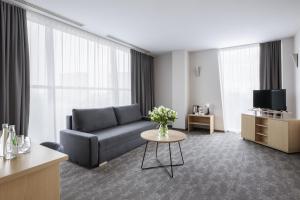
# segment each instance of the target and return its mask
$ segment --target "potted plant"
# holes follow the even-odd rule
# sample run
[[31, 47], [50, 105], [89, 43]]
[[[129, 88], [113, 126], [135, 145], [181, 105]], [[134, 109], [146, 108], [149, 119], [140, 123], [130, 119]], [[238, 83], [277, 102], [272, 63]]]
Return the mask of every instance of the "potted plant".
[[159, 124], [159, 136], [166, 137], [168, 134], [168, 123], [171, 122], [175, 122], [175, 121], [177, 117], [177, 112], [169, 108], [163, 107], [165, 106], [163, 106], [157, 107], [153, 107], [155, 108], [151, 111], [149, 111], [149, 116], [151, 120], [151, 121], [155, 122]]

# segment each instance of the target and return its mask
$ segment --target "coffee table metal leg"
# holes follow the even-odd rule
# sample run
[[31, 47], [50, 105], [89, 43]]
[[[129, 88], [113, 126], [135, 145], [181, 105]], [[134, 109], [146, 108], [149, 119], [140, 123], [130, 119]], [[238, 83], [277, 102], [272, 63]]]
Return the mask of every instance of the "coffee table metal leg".
[[182, 164], [184, 164], [184, 161], [182, 152], [180, 142], [178, 142], [179, 147], [182, 160]]
[[158, 146], [158, 141], [156, 144], [156, 157], [157, 159]]
[[143, 165], [146, 153], [147, 149], [148, 142], [147, 140], [146, 144], [143, 156], [141, 167], [143, 170]]
[[171, 147], [169, 142], [169, 150], [170, 160], [171, 174], [172, 179], [173, 177], [173, 167], [172, 160]]
[[[143, 166], [143, 164], [145, 159], [147, 148], [149, 142], [147, 140], [146, 144], [142, 161], [141, 168], [143, 170], [145, 170], [157, 168], [165, 168], [166, 171], [168, 175], [172, 178], [173, 178], [173, 167], [185, 165], [184, 164], [183, 156], [182, 152], [181, 147], [179, 142], [178, 142], [180, 150], [182, 161], [182, 162], [183, 163], [173, 164], [172, 157], [171, 147], [171, 143], [172, 142], [168, 143], [169, 147], [169, 152], [170, 164], [165, 165], [162, 163], [160, 161], [157, 157], [158, 147], [158, 143], [157, 141], [156, 148], [156, 158], [157, 162], [161, 165], [146, 167]], [[171, 173], [167, 168], [167, 167], [171, 167]]]

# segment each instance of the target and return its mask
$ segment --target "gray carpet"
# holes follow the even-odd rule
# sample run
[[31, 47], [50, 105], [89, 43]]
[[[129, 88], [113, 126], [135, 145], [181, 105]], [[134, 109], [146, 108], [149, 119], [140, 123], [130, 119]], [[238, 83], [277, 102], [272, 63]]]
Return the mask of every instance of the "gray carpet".
[[[238, 134], [232, 133], [218, 133], [211, 135], [202, 134], [195, 132], [188, 135], [188, 139], [181, 143], [185, 162], [184, 166], [174, 168], [174, 177], [172, 180], [163, 169], [146, 170], [142, 171], [140, 167], [144, 146], [142, 146], [118, 158], [111, 161], [106, 165], [96, 169], [90, 170], [80, 167], [69, 162], [62, 163], [61, 168], [61, 198], [64, 200], [87, 200], [94, 199], [109, 200], [128, 199], [132, 200], [137, 199], [151, 200], [166, 199], [178, 200], [201, 199], [209, 199], [214, 200], [223, 199], [238, 199], [245, 200], [250, 199], [277, 200], [296, 200], [300, 199], [300, 154], [294, 154], [290, 155], [246, 141], [242, 140]], [[146, 165], [156, 164], [155, 159], [155, 143], [150, 144], [148, 153], [146, 159]], [[167, 144], [159, 147], [159, 156], [163, 162], [168, 162], [168, 155]], [[180, 162], [180, 156], [177, 143], [172, 145], [174, 162]]]

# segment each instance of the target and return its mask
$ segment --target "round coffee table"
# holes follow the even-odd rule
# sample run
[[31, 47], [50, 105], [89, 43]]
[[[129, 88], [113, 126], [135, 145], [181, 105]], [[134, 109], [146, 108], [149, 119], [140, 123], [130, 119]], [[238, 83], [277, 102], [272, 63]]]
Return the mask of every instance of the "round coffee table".
[[[141, 167], [142, 170], [158, 168], [164, 167], [162, 168], [171, 167], [171, 174], [167, 169], [167, 171], [171, 178], [173, 178], [173, 167], [176, 166], [180, 166], [184, 165], [184, 161], [182, 152], [180, 144], [180, 142], [186, 139], [186, 135], [183, 133], [179, 131], [173, 130], [169, 130], [168, 132], [168, 136], [166, 137], [159, 137], [158, 133], [158, 129], [155, 129], [151, 130], [145, 131], [141, 133], [141, 137], [145, 140], [146, 140], [146, 144], [143, 156]], [[161, 165], [148, 167], [143, 167], [148, 144], [150, 142], [156, 142], [156, 159], [159, 163]], [[170, 164], [166, 165], [163, 165], [160, 161], [157, 156], [158, 148], [159, 143], [168, 143], [169, 149]], [[178, 144], [180, 151], [182, 162], [182, 163], [177, 164], [173, 164], [172, 160], [171, 143], [178, 143]]]

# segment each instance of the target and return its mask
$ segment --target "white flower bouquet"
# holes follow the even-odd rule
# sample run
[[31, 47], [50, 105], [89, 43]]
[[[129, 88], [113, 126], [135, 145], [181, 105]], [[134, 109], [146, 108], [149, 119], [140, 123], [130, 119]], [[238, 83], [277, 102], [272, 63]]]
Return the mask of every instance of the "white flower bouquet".
[[175, 121], [177, 118], [177, 112], [169, 108], [163, 107], [165, 106], [163, 106], [157, 107], [153, 107], [155, 108], [151, 111], [149, 111], [149, 116], [151, 120], [152, 121], [160, 124], [159, 131], [160, 136], [167, 136], [168, 132], [168, 123], [171, 122], [175, 122]]

